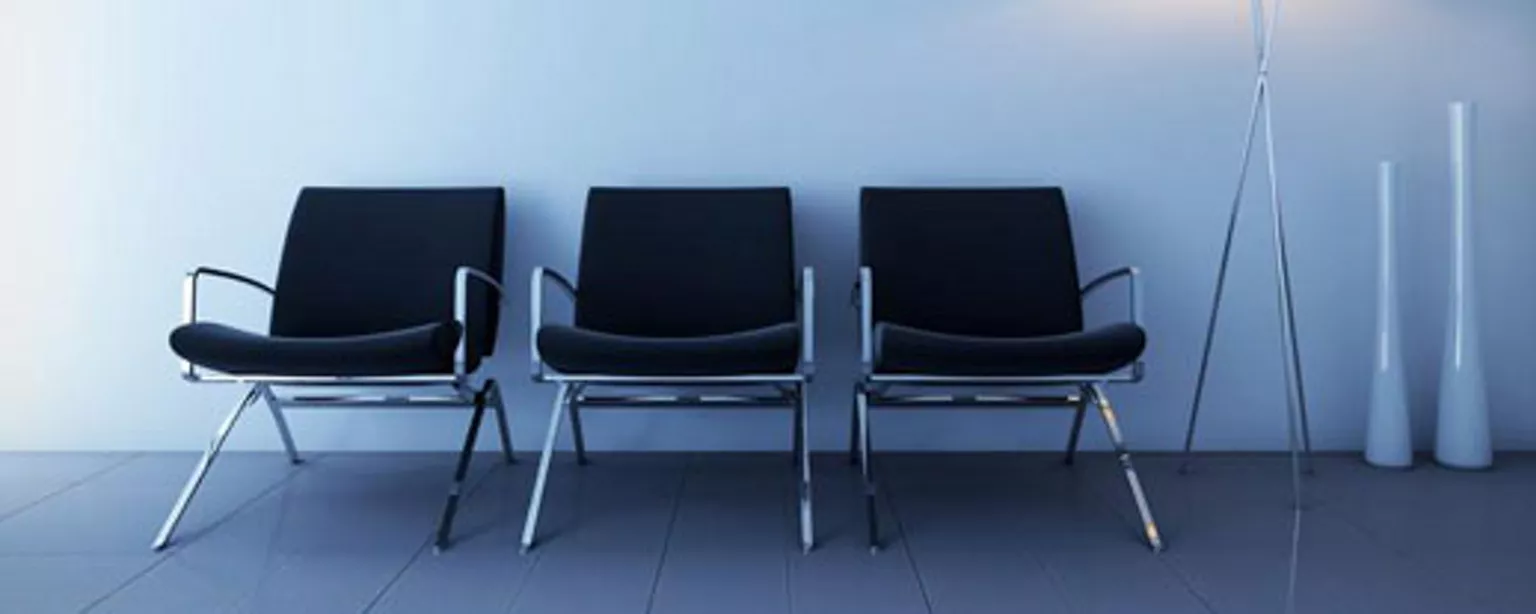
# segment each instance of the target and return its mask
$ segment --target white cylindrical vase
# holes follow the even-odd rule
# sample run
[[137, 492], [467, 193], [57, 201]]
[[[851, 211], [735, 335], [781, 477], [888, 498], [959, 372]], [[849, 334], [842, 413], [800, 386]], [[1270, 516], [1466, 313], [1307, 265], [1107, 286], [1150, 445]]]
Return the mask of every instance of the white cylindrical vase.
[[1380, 164], [1378, 179], [1378, 221], [1379, 231], [1377, 297], [1377, 320], [1375, 354], [1365, 449], [1367, 463], [1377, 467], [1402, 469], [1412, 467], [1413, 456], [1410, 420], [1401, 347], [1395, 226], [1397, 190], [1396, 167], [1391, 161]]
[[1441, 375], [1435, 453], [1435, 458], [1441, 465], [1458, 469], [1486, 469], [1492, 466], [1491, 430], [1480, 348], [1472, 238], [1474, 122], [1474, 109], [1470, 103], [1458, 102], [1450, 106], [1451, 121], [1453, 198], [1453, 254], [1445, 349]]

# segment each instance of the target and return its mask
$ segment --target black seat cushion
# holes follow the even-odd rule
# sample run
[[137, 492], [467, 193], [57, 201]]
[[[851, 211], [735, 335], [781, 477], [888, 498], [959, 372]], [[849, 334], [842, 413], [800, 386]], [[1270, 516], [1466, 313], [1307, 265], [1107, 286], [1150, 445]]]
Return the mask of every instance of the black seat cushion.
[[878, 372], [891, 373], [973, 376], [1038, 376], [1096, 374], [1108, 373], [1134, 362], [1146, 347], [1146, 336], [1141, 327], [1127, 322], [1084, 331], [1033, 337], [990, 337], [948, 334], [888, 323], [876, 324], [874, 339], [875, 367]]
[[542, 358], [561, 373], [645, 376], [703, 376], [792, 373], [796, 369], [800, 342], [800, 329], [796, 323], [784, 323], [740, 332], [692, 337], [650, 337], [618, 334], [560, 325], [545, 326], [538, 332], [537, 341]]
[[195, 364], [231, 374], [294, 376], [384, 376], [452, 373], [453, 357], [461, 332], [457, 322], [447, 321], [376, 333], [333, 337], [294, 337], [266, 336], [211, 322], [199, 322], [180, 326], [171, 333], [170, 345], [179, 356]]

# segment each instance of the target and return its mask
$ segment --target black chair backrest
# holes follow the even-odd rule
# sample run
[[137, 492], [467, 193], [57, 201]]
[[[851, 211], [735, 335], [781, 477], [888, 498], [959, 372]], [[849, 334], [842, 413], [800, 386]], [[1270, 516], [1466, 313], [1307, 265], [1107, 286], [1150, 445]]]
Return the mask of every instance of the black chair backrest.
[[[365, 334], [454, 319], [454, 276], [458, 266], [473, 266], [501, 281], [505, 225], [504, 192], [499, 188], [410, 189], [307, 188], [301, 191], [289, 227], [277, 280], [270, 332], [277, 336], [324, 337]], [[478, 282], [471, 282], [466, 311], [470, 331], [477, 333], [467, 340], [467, 353], [471, 363], [494, 349], [499, 309], [497, 296]]]
[[874, 321], [895, 323], [940, 332], [966, 335], [1027, 337], [1082, 331], [1083, 319], [1075, 254], [1064, 196], [1059, 188], [944, 189], [939, 188], [864, 188], [860, 212], [861, 262], [872, 269]]
[[589, 192], [583, 230], [575, 321], [579, 327], [618, 334], [663, 337], [691, 337], [728, 333], [794, 321], [797, 312], [791, 200], [788, 188], [596, 188]]

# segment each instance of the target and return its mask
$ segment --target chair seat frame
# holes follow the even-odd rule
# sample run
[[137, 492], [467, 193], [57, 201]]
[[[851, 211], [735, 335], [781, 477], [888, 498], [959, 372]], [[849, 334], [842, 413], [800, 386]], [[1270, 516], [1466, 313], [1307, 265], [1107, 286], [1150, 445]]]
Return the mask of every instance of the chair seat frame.
[[[1144, 365], [1139, 359], [1115, 372], [1099, 374], [1071, 374], [1028, 376], [980, 376], [885, 373], [876, 371], [873, 305], [874, 274], [870, 267], [860, 267], [852, 301], [857, 312], [862, 373], [854, 385], [849, 444], [850, 463], [861, 467], [864, 490], [868, 546], [873, 554], [881, 548], [880, 531], [876, 507], [877, 487], [872, 459], [871, 414], [873, 409], [926, 409], [942, 407], [961, 407], [977, 409], [1074, 408], [1074, 414], [1063, 463], [1072, 465], [1088, 405], [1093, 404], [1099, 412], [1138, 511], [1145, 540], [1154, 553], [1162, 551], [1164, 544], [1134, 465], [1115, 412], [1102, 387], [1108, 383], [1135, 383], [1143, 379]], [[1129, 281], [1129, 320], [1140, 327], [1142, 320], [1140, 271], [1133, 267], [1124, 267], [1095, 278], [1079, 290], [1083, 299], [1111, 282], [1122, 279]], [[1075, 393], [1047, 395], [1017, 394], [1019, 388], [1073, 388]], [[931, 392], [934, 388], [1005, 389], [1001, 394]]]
[[[537, 337], [543, 326], [544, 288], [552, 284], [574, 304], [579, 295], [578, 288], [568, 278], [551, 269], [539, 267], [532, 272], [530, 283], [530, 361], [533, 381], [558, 385], [552, 408], [521, 539], [521, 551], [526, 554], [536, 545], [537, 527], [563, 413], [569, 416], [573, 447], [578, 465], [588, 464], [581, 418], [582, 409], [731, 408], [791, 409], [793, 414], [792, 449], [796, 473], [800, 540], [803, 552], [810, 552], [815, 544], [808, 431], [808, 386], [814, 375], [814, 270], [808, 266], [801, 270], [798, 287], [801, 351], [795, 372], [758, 374], [650, 376], [563, 373], [552, 371], [539, 354]], [[676, 388], [757, 390], [747, 394], [676, 394]], [[629, 389], [667, 388], [667, 394], [633, 394]]]
[[[219, 425], [151, 545], [156, 552], [166, 548], [228, 437], [246, 409], [261, 399], [269, 410], [290, 463], [299, 466], [302, 462], [284, 413], [288, 409], [366, 408], [417, 409], [465, 406], [473, 410], [436, 533], [435, 550], [446, 549], [478, 433], [487, 408], [495, 413], [503, 459], [508, 465], [514, 462], [509, 423], [500, 387], [495, 379], [467, 372], [467, 343], [472, 333], [467, 322], [469, 284], [480, 283], [497, 293], [499, 306], [505, 304], [505, 289], [492, 275], [473, 267], [459, 266], [454, 273], [454, 318], [462, 331], [455, 349], [452, 373], [378, 376], [306, 376], [222, 373], [204, 370], [186, 359], [181, 361], [180, 373], [185, 381], [201, 384], [235, 384], [245, 387], [245, 394]], [[207, 266], [188, 271], [183, 282], [183, 325], [198, 322], [200, 285], [204, 278], [228, 280], [275, 298], [277, 290], [246, 275]], [[309, 390], [321, 390], [323, 394], [305, 393]]]

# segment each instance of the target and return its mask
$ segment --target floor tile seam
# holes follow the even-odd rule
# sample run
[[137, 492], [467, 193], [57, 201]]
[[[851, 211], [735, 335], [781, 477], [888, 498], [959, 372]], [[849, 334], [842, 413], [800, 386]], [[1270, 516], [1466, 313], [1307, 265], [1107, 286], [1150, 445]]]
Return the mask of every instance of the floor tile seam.
[[[399, 569], [394, 572], [386, 582], [376, 590], [359, 612], [365, 614], [372, 611], [398, 582], [420, 559], [423, 555], [433, 544], [435, 537], [435, 531], [428, 535]], [[465, 491], [464, 500], [467, 503], [473, 495], [489, 482], [492, 476], [503, 468], [504, 464], [497, 461], [487, 468], [483, 468]]]
[[134, 460], [145, 456], [145, 453], [129, 453], [123, 458], [104, 467], [99, 468], [46, 493], [31, 501], [5, 513], [0, 513], [0, 524], [4, 522], [59, 496], [71, 491], [89, 482], [118, 470]]
[[677, 487], [673, 491], [674, 495], [672, 506], [672, 510], [654, 572], [644, 611], [649, 614], [653, 611], [657, 592], [665, 565], [681, 504], [686, 493], [687, 481], [690, 472], [695, 464], [696, 454], [691, 453], [686, 456]]
[[[293, 467], [283, 477], [267, 487], [243, 501], [233, 509], [216, 519], [203, 530], [205, 534], [214, 530], [238, 516], [257, 503], [283, 487], [302, 471], [302, 467]], [[102, 596], [92, 601], [82, 612], [89, 612], [105, 603], [151, 573], [170, 560], [181, 555], [181, 549], [172, 544], [169, 551], [158, 556], [147, 566], [134, 574]]]
[[[931, 595], [909, 543], [905, 524], [900, 515], [895, 500], [895, 494], [894, 489], [887, 486], [876, 491], [888, 510], [890, 510], [897, 532], [900, 537], [899, 542], [904, 557], [922, 598], [925, 610], [929, 614], [934, 614], [933, 601]], [[867, 458], [873, 467], [873, 454]], [[880, 553], [871, 553], [872, 557]], [[872, 470], [871, 475], [876, 475]], [[879, 511], [877, 506], [875, 513]]]

